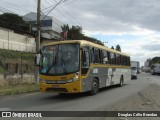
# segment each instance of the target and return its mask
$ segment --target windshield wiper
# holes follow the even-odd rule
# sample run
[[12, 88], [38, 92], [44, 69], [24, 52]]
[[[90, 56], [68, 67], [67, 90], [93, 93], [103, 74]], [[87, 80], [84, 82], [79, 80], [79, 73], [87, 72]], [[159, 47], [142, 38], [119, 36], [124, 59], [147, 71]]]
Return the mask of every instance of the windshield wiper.
[[[62, 53], [61, 60], [62, 66], [65, 74], [66, 73], [67, 73], [65, 62], [63, 58], [63, 54]], [[62, 62], [63, 62], [63, 63], [62, 64]]]
[[[58, 53], [58, 49], [55, 56], [55, 57], [52, 63], [46, 73], [47, 75], [49, 73], [52, 68], [53, 66], [56, 74], [56, 64]], [[58, 47], [59, 47], [59, 46], [58, 45]], [[54, 55], [53, 56], [54, 58]]]

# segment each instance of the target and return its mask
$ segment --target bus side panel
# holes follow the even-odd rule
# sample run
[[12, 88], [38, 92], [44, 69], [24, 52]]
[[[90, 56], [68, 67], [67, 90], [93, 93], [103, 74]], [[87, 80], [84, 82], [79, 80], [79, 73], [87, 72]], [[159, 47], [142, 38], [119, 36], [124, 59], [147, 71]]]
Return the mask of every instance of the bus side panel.
[[114, 84], [119, 84], [120, 83], [120, 79], [122, 75], [123, 77], [124, 83], [128, 80], [130, 80], [131, 72], [132, 71], [128, 68], [116, 68], [116, 71], [115, 69], [113, 80], [114, 78]]
[[108, 81], [106, 80], [110, 80], [108, 78], [108, 68], [102, 67], [95, 67], [91, 69], [90, 69], [89, 73], [85, 76], [82, 77], [82, 92], [89, 91], [93, 88], [91, 88], [92, 84], [92, 80], [95, 78], [97, 78], [99, 82], [99, 88], [102, 88], [106, 86]]
[[100, 67], [93, 67], [93, 68], [89, 70], [88, 74], [86, 76], [82, 76], [82, 92], [90, 91], [92, 88], [91, 89], [92, 83], [93, 78], [98, 78], [99, 82], [99, 88], [107, 87], [108, 86], [115, 85], [120, 83], [120, 79], [121, 75], [123, 75], [124, 81], [125, 83], [125, 81], [130, 79], [130, 69], [124, 68], [116, 68]]

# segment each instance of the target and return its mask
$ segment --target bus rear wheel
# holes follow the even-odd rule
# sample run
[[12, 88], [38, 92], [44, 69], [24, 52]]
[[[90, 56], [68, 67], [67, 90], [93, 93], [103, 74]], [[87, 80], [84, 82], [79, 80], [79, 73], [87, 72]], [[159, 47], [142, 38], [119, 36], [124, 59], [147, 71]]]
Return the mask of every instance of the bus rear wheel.
[[97, 94], [99, 90], [99, 86], [98, 81], [95, 77], [92, 82], [92, 88], [90, 92], [91, 95], [96, 95]]
[[124, 83], [123, 75], [122, 77], [121, 75], [120, 82], [118, 85], [120, 87], [122, 87]]

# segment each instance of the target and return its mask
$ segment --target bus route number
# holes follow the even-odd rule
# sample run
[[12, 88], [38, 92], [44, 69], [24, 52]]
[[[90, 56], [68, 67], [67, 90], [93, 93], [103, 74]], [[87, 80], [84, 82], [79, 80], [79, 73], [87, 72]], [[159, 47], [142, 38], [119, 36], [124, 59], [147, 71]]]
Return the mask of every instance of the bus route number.
[[98, 69], [93, 69], [93, 73], [98, 73]]

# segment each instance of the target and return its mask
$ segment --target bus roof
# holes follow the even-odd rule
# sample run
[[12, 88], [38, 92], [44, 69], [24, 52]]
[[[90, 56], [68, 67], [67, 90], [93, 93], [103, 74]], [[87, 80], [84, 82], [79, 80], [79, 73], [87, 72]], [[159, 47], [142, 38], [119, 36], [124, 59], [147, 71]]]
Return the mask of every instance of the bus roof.
[[128, 54], [124, 53], [121, 52], [107, 47], [105, 46], [100, 45], [89, 41], [83, 40], [63, 40], [65, 41], [60, 41], [52, 42], [44, 46], [59, 44], [75, 43], [78, 43], [82, 45], [80, 46], [87, 46], [85, 45], [90, 46], [91, 46], [101, 49], [105, 50], [119, 54], [126, 56], [130, 56]]

